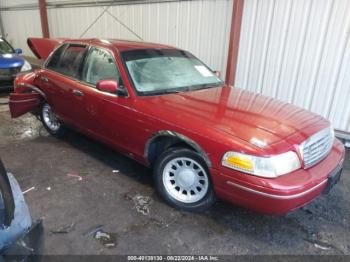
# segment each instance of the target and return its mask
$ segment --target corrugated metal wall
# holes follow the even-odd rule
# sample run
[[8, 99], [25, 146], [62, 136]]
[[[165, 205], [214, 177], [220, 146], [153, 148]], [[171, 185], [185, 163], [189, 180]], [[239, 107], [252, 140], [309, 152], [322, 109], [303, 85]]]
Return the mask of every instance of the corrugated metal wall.
[[350, 32], [350, 1], [346, 0], [245, 0], [236, 79], [235, 86], [250, 90], [287, 101], [320, 114], [330, 119], [336, 129], [350, 132], [350, 42], [349, 38]]
[[[193, 0], [191, 1], [183, 1], [135, 4], [107, 6], [59, 8], [48, 8], [48, 18], [51, 37], [64, 37], [79, 38], [86, 29], [103, 13], [96, 23], [87, 31], [84, 37], [115, 38], [134, 40], [139, 39], [119, 23], [116, 18], [126, 25], [145, 41], [168, 44], [188, 50], [205, 62], [212, 68], [220, 71], [225, 75], [232, 8], [233, 0]], [[40, 18], [38, 10], [27, 10], [23, 11], [2, 11], [4, 27], [9, 39], [17, 47], [23, 48], [27, 54], [31, 54], [27, 48], [26, 42], [27, 36], [41, 36]], [[10, 1], [6, 0], [1, 6], [8, 6], [22, 4], [21, 0]], [[33, 3], [33, 0], [29, 0], [26, 4]], [[108, 11], [102, 13], [107, 7]]]
[[18, 10], [14, 11], [1, 11], [1, 16], [4, 27], [6, 39], [16, 48], [22, 48], [25, 55], [31, 55], [31, 52], [27, 45], [26, 40], [28, 36], [38, 37], [42, 37], [40, 19], [40, 15], [38, 10]]

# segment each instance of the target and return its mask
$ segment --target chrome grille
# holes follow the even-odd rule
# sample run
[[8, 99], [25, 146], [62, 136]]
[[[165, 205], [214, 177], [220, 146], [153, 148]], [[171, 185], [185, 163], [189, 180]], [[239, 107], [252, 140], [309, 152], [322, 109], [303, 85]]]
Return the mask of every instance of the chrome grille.
[[303, 158], [304, 164], [304, 168], [308, 168], [316, 164], [326, 157], [329, 153], [331, 149], [333, 143], [334, 135], [332, 128], [328, 128], [324, 129], [313, 135], [307, 140], [300, 145], [300, 150]]
[[20, 72], [21, 67], [20, 69], [20, 67], [16, 68], [0, 68], [0, 75], [11, 76], [15, 75]]

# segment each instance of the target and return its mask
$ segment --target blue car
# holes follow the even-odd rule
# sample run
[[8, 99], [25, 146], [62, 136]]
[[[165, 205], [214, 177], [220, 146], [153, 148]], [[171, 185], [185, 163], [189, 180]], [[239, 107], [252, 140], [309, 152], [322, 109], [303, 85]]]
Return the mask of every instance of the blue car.
[[18, 73], [31, 70], [32, 68], [29, 62], [24, 59], [21, 55], [22, 51], [21, 49], [14, 49], [4, 38], [0, 37], [0, 89], [7, 89], [13, 87], [13, 81]]

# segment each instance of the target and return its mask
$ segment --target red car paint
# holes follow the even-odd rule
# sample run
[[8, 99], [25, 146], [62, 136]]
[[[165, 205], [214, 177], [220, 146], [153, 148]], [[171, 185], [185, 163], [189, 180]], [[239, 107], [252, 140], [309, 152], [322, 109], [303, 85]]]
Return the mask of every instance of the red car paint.
[[[153, 44], [113, 40], [107, 41], [91, 39], [87, 40], [64, 40], [70, 43], [78, 43], [103, 47], [113, 53], [129, 96], [121, 97], [104, 93], [83, 83], [61, 75], [44, 68], [29, 74], [19, 76], [14, 83], [18, 86], [28, 84], [32, 87], [40, 89], [41, 94], [24, 92], [19, 86], [10, 97], [11, 116], [16, 117], [36, 107], [41, 99], [46, 99], [60, 119], [69, 125], [94, 138], [105, 143], [148, 166], [147, 147], [155, 134], [176, 134], [190, 143], [206, 158], [217, 196], [230, 202], [268, 214], [282, 214], [302, 206], [319, 196], [327, 184], [327, 178], [337, 167], [341, 166], [344, 158], [344, 146], [336, 139], [331, 151], [326, 158], [313, 167], [307, 169], [303, 168], [277, 178], [264, 178], [246, 174], [222, 166], [221, 161], [224, 154], [230, 150], [258, 156], [269, 156], [290, 151], [297, 151], [297, 146], [320, 130], [329, 126], [330, 122], [318, 115], [286, 103], [236, 88], [224, 86], [182, 93], [153, 96], [136, 96], [118, 52], [130, 49], [155, 48], [169, 48], [166, 46]], [[44, 41], [32, 39], [30, 43], [38, 57], [47, 57], [48, 52], [63, 40], [53, 40], [44, 48]], [[73, 95], [72, 89], [83, 91], [83, 97]], [[255, 144], [253, 139], [265, 142], [263, 146]], [[49, 82], [43, 81], [49, 78]]]

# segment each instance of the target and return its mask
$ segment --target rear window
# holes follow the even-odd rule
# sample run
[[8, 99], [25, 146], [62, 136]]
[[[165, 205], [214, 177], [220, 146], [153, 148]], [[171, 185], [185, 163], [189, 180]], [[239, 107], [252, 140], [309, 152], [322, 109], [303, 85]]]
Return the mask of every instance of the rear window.
[[55, 50], [48, 63], [46, 67], [49, 69], [54, 70], [56, 70], [61, 56], [63, 52], [67, 45], [62, 45], [57, 49]]
[[55, 51], [47, 65], [48, 69], [55, 71], [59, 73], [70, 77], [77, 78], [79, 74], [80, 67], [84, 53], [85, 55], [86, 46], [80, 45], [76, 45], [72, 44], [67, 47], [67, 45], [62, 46]]
[[69, 76], [74, 78], [78, 76], [80, 65], [85, 52], [86, 47], [85, 46], [75, 45], [69, 45], [65, 50], [61, 57], [58, 65], [56, 71], [64, 75]]

